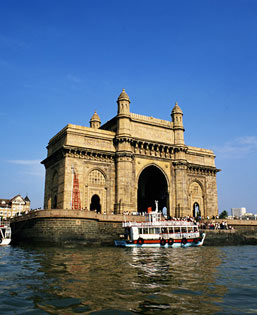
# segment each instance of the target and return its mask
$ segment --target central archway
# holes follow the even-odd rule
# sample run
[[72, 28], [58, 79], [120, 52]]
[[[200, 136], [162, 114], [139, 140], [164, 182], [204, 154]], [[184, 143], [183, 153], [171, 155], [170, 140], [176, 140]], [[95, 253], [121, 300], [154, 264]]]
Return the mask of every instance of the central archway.
[[158, 167], [151, 165], [153, 166], [149, 166], [143, 170], [139, 177], [138, 184], [138, 197], [137, 195], [138, 204], [137, 206], [138, 212], [146, 212], [150, 206], [155, 211], [155, 200], [159, 201], [158, 202], [158, 208], [160, 212], [164, 207], [168, 208], [168, 187], [166, 178], [162, 171]]

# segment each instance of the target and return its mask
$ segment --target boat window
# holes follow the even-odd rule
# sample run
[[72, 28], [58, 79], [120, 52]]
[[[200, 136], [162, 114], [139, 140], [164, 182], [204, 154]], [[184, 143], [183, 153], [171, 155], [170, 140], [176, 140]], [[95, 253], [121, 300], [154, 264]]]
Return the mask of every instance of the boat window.
[[196, 227], [194, 227], [194, 232], [197, 232], [198, 230], [198, 228]]
[[155, 233], [154, 228], [149, 228], [149, 234], [154, 234]]
[[155, 228], [155, 234], [159, 234], [160, 232], [160, 228]]
[[191, 233], [194, 231], [193, 227], [188, 227], [188, 232]]
[[174, 233], [173, 228], [174, 227], [170, 227], [169, 230], [170, 235], [171, 234]]
[[148, 234], [148, 228], [143, 228], [143, 234]]
[[174, 228], [175, 232], [176, 233], [180, 233], [180, 227], [176, 227]]
[[166, 227], [162, 227], [164, 228], [161, 228], [161, 232], [164, 233], [168, 233], [168, 231]]
[[186, 227], [182, 227], [182, 229], [181, 227], [182, 233], [186, 233], [187, 232], [187, 228]]
[[143, 229], [141, 228], [137, 229], [139, 230], [139, 234], [142, 234], [143, 233]]

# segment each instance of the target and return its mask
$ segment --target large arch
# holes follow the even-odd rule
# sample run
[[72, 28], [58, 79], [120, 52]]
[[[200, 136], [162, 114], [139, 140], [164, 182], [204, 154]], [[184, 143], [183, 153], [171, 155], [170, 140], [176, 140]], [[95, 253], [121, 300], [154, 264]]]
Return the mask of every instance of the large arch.
[[165, 207], [168, 208], [168, 202], [169, 198], [168, 191], [168, 185], [167, 180], [163, 172], [157, 167], [153, 165], [150, 165], [143, 170], [140, 175], [138, 179], [137, 202], [137, 206], [138, 212], [146, 212], [150, 206], [155, 211], [155, 201], [158, 200], [158, 209], [161, 210]]

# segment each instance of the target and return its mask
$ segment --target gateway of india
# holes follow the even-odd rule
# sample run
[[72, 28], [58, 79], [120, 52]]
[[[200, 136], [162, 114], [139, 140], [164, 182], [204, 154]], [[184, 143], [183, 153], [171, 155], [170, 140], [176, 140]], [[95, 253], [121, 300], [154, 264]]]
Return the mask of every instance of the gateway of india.
[[173, 108], [171, 114], [171, 120], [163, 120], [130, 112], [130, 99], [124, 89], [117, 99], [117, 115], [102, 125], [98, 113], [94, 113], [90, 121], [90, 127], [68, 124], [49, 141], [47, 158], [41, 162], [46, 168], [44, 204], [44, 209], [79, 209], [106, 214], [114, 214], [146, 212], [151, 207], [154, 211], [157, 203], [159, 210], [167, 211], [167, 215], [175, 217], [191, 216], [212, 217], [218, 215], [218, 208], [216, 174], [219, 170], [215, 166], [215, 156], [213, 151], [185, 145], [184, 139], [183, 113], [177, 102]]

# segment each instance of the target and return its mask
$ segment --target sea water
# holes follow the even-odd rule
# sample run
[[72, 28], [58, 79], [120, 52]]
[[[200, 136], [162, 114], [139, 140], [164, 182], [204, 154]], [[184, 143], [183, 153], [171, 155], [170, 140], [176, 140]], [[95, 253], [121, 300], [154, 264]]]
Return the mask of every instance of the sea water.
[[257, 246], [182, 248], [173, 249], [161, 248], [133, 248], [97, 247], [88, 248], [80, 247], [70, 248], [50, 247], [9, 246], [0, 248], [0, 314], [124, 314], [238, 314], [257, 313]]

